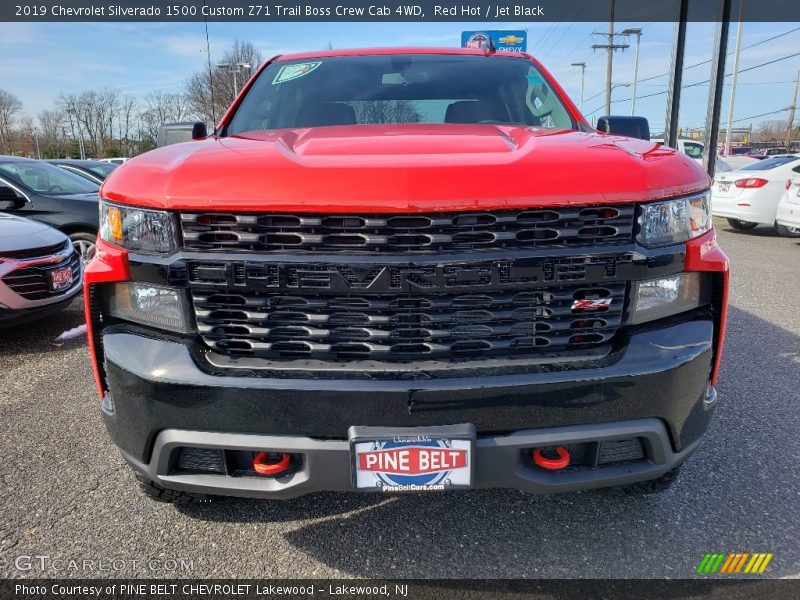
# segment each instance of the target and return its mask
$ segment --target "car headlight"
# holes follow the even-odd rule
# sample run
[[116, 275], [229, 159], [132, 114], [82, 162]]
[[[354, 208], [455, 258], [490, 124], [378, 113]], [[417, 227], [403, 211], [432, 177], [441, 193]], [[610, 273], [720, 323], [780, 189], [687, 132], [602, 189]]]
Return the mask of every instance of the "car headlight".
[[109, 315], [128, 321], [180, 333], [191, 333], [192, 329], [189, 317], [188, 303], [182, 291], [178, 289], [141, 283], [118, 283], [110, 286], [107, 298], [107, 311]]
[[170, 212], [136, 208], [112, 204], [101, 200], [100, 205], [100, 225], [99, 234], [101, 239], [132, 251], [150, 254], [168, 254], [173, 252], [177, 249], [178, 231], [175, 215]]
[[690, 272], [660, 278], [634, 282], [632, 289], [632, 301], [629, 322], [634, 325], [658, 319], [688, 311], [710, 303], [710, 292], [707, 278], [703, 277], [700, 272]]
[[646, 246], [661, 246], [684, 242], [708, 232], [712, 227], [712, 222], [710, 206], [710, 190], [700, 194], [684, 198], [641, 205], [641, 213], [637, 238], [640, 243]]

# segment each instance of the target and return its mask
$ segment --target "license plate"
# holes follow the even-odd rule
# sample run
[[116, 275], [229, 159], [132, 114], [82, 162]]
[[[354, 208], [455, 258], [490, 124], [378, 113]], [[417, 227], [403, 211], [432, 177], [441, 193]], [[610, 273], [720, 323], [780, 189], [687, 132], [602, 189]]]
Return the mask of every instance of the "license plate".
[[719, 191], [722, 192], [728, 192], [730, 189], [731, 183], [729, 182], [720, 182], [719, 185]]
[[72, 268], [68, 266], [50, 272], [50, 278], [51, 286], [53, 291], [62, 291], [71, 287], [73, 283]]
[[388, 492], [423, 491], [439, 491], [468, 488], [472, 485], [474, 467], [473, 463], [475, 434], [473, 425], [440, 427], [429, 429], [405, 428], [394, 430], [382, 428], [357, 427], [351, 429], [351, 446], [355, 487], [359, 490]]

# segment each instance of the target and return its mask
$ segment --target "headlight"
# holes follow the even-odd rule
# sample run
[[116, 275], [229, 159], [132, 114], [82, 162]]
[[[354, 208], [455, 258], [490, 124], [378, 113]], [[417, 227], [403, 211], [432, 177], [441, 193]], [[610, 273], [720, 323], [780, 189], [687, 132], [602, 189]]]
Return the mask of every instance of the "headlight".
[[710, 207], [710, 191], [701, 194], [679, 199], [642, 205], [642, 211], [640, 219], [640, 230], [637, 236], [639, 242], [647, 246], [660, 246], [684, 242], [701, 235], [710, 230], [712, 226], [712, 221]]
[[189, 313], [185, 297], [181, 290], [167, 287], [136, 283], [118, 283], [109, 287], [110, 291], [108, 298], [108, 314], [124, 320], [181, 333], [191, 333], [192, 331], [188, 316]]
[[166, 211], [148, 210], [111, 204], [101, 200], [100, 205], [100, 238], [111, 243], [133, 251], [152, 254], [168, 254], [176, 251], [178, 237], [176, 220], [174, 215]]
[[637, 324], [662, 318], [697, 308], [710, 303], [710, 294], [707, 283], [707, 279], [703, 278], [701, 273], [691, 272], [656, 279], [634, 282], [631, 309], [630, 324]]

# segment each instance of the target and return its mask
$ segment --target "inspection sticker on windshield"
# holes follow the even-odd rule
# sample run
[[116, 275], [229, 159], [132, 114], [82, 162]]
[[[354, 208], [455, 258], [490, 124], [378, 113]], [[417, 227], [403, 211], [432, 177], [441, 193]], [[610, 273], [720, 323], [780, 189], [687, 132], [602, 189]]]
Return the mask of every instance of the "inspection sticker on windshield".
[[305, 63], [299, 63], [282, 66], [276, 75], [271, 85], [276, 85], [297, 79], [306, 75], [312, 72], [322, 64], [321, 62], [309, 62]]

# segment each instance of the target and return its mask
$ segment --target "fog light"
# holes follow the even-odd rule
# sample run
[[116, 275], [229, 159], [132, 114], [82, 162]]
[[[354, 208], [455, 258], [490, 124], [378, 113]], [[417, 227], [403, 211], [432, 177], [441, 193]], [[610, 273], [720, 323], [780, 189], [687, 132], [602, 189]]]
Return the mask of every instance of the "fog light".
[[188, 319], [189, 313], [186, 300], [182, 290], [166, 287], [136, 283], [119, 283], [111, 286], [108, 296], [108, 314], [124, 320], [181, 333], [191, 333], [191, 328]]
[[709, 303], [710, 294], [705, 280], [700, 273], [683, 273], [675, 275], [656, 279], [634, 282], [632, 293], [632, 306], [630, 324], [637, 324], [662, 318], [697, 308]]

